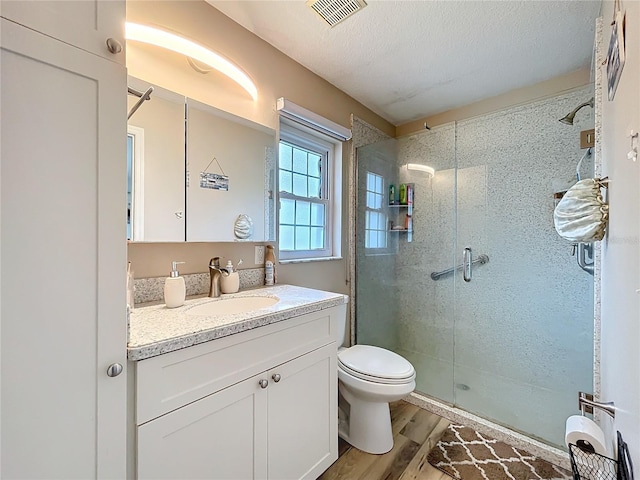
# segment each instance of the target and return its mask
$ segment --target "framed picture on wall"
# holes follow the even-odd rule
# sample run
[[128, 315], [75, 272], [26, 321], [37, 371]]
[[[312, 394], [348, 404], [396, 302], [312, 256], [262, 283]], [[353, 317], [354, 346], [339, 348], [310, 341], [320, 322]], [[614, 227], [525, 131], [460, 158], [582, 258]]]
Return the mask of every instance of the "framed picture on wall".
[[625, 20], [625, 16], [621, 11], [617, 11], [615, 15], [607, 56], [607, 76], [608, 96], [609, 102], [614, 99], [616, 90], [621, 76], [625, 61], [625, 45], [624, 40]]

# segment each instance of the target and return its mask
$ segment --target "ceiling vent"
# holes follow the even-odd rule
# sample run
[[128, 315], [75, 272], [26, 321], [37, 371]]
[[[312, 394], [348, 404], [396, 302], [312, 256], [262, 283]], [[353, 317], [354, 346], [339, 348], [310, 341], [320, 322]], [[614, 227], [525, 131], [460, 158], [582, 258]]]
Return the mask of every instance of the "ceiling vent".
[[329, 25], [332, 27], [363, 8], [367, 5], [364, 0], [308, 0], [307, 5]]

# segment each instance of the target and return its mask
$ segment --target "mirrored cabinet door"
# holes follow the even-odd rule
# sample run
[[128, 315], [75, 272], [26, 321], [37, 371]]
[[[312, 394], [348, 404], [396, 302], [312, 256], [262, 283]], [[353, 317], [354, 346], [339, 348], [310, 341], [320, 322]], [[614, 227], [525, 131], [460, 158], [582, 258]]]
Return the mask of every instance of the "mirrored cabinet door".
[[[272, 196], [275, 189], [276, 137], [274, 130], [185, 97], [142, 80], [128, 77], [129, 88], [141, 93], [153, 87], [150, 97], [133, 112], [128, 123], [128, 187], [127, 238], [133, 241], [156, 242], [201, 242], [266, 241], [275, 239], [275, 201]], [[129, 112], [140, 99], [135, 95], [128, 95]], [[241, 214], [245, 220], [241, 225], [236, 222]]]
[[[269, 182], [274, 177], [270, 173], [275, 165], [275, 131], [226, 113], [188, 98], [187, 103], [187, 162], [188, 176], [187, 199], [187, 241], [195, 242], [216, 241], [262, 241], [271, 239], [269, 224], [271, 204]], [[234, 227], [240, 215], [250, 218], [251, 233], [245, 237]]]
[[[185, 241], [185, 97], [155, 86], [149, 100], [145, 101], [135, 112], [128, 121], [127, 157], [128, 165], [128, 211], [127, 234], [129, 240], [151, 242]], [[146, 91], [150, 84], [129, 77], [129, 86], [141, 92]], [[140, 98], [130, 94], [128, 98], [129, 110]]]

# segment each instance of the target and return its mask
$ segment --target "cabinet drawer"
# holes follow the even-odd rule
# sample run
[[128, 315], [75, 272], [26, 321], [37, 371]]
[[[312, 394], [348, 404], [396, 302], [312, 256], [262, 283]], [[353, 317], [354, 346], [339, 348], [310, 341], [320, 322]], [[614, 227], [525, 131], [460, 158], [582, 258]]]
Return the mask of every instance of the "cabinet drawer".
[[335, 341], [338, 315], [342, 307], [334, 307], [240, 333], [137, 362], [136, 367], [137, 382], [136, 393], [136, 424], [140, 425], [159, 416], [259, 373], [279, 364]]

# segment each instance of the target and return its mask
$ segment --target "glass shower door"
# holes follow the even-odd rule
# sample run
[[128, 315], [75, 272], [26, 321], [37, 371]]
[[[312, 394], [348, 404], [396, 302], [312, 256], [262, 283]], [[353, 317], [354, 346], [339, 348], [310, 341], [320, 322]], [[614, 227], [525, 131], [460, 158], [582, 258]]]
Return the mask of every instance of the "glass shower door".
[[[576, 392], [592, 390], [593, 328], [593, 277], [581, 270], [569, 253], [571, 246], [554, 231], [552, 185], [557, 179], [571, 177], [581, 150], [567, 152], [567, 145], [575, 145], [576, 132], [556, 120], [577, 101], [570, 96], [556, 100], [553, 104], [541, 102], [457, 123], [457, 263], [463, 263], [463, 249], [470, 248], [474, 261], [487, 254], [489, 263], [473, 265], [469, 282], [460, 271], [455, 276], [455, 295], [454, 402], [456, 406], [532, 436], [560, 446], [564, 444], [564, 424], [567, 417], [576, 412]], [[523, 129], [521, 124], [537, 126]]]
[[[454, 278], [450, 274], [435, 282], [430, 273], [450, 267], [455, 257], [455, 125], [449, 124], [407, 139], [390, 140], [359, 148], [357, 154], [356, 273], [356, 335], [357, 343], [375, 345], [393, 350], [411, 362], [416, 370], [416, 390], [450, 403], [454, 401], [453, 375], [454, 315], [456, 306], [454, 300]], [[396, 197], [401, 184], [413, 186], [413, 203], [410, 210], [406, 205], [389, 204], [389, 189], [393, 184]], [[411, 232], [403, 228], [407, 215], [411, 215]], [[432, 167], [436, 173], [432, 176], [419, 166]], [[382, 192], [383, 202], [378, 204], [378, 192]]]
[[[554, 196], [557, 185], [575, 181], [576, 164], [583, 154], [576, 142], [581, 127], [563, 125], [557, 120], [593, 93], [584, 89], [460, 122], [441, 126], [411, 136], [357, 148], [356, 277], [356, 343], [375, 345], [392, 350], [407, 358], [416, 368], [416, 391], [557, 446], [563, 446], [565, 419], [576, 412], [576, 392], [593, 390], [593, 277], [578, 267], [570, 245], [556, 234], [553, 225]], [[389, 205], [389, 186], [397, 187], [410, 183], [414, 190], [413, 207]], [[474, 262], [466, 282], [460, 269], [451, 270], [463, 263], [464, 249]], [[412, 231], [392, 230], [405, 215], [411, 214]], [[433, 167], [433, 177], [410, 164]]]

